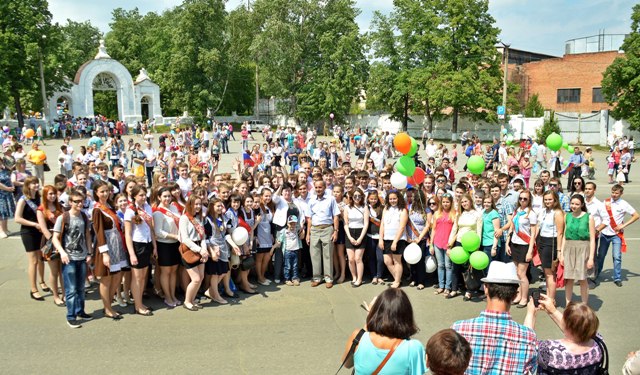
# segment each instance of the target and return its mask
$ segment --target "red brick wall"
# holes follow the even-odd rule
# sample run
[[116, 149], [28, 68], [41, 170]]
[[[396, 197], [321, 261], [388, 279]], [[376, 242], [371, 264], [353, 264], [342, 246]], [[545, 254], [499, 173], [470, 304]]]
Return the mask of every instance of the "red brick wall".
[[[605, 103], [592, 103], [592, 88], [601, 87], [602, 74], [615, 58], [622, 55], [615, 51], [567, 55], [561, 58], [551, 59], [523, 64], [522, 66], [527, 84], [525, 94], [527, 98], [536, 93], [540, 94], [539, 99], [545, 109], [550, 109], [560, 112], [576, 112], [587, 113], [611, 108]], [[580, 103], [557, 103], [557, 89], [571, 89], [573, 88], [581, 88]]]

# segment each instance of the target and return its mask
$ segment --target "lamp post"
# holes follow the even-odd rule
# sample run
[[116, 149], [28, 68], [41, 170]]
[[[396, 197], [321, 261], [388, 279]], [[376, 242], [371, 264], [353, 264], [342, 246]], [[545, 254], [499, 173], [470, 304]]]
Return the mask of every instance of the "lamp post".
[[[39, 64], [40, 82], [43, 108], [42, 113], [43, 120], [45, 121], [45, 128], [48, 128], [47, 121], [49, 116], [48, 115], [47, 103], [46, 96], [46, 92], [44, 76], [43, 59], [43, 49], [41, 45], [40, 47], [39, 60]], [[42, 35], [43, 44], [46, 39], [46, 35]]]
[[507, 118], [506, 105], [507, 101], [508, 79], [508, 68], [509, 50], [510, 44], [507, 44], [501, 41], [502, 46], [504, 47], [503, 60], [504, 67], [503, 88], [503, 92], [502, 105], [505, 109], [505, 113], [504, 118], [505, 127], [508, 122]]

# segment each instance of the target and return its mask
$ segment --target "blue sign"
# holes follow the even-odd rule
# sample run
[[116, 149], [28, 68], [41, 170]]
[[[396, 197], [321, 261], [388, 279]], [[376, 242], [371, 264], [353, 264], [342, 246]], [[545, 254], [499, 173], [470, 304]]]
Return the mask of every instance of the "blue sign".
[[497, 114], [500, 115], [505, 115], [505, 106], [498, 106], [497, 109]]

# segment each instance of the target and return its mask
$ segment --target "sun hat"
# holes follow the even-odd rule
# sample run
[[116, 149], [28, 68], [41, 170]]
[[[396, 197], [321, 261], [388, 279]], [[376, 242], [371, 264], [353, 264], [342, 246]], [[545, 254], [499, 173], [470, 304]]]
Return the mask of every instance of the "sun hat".
[[502, 262], [498, 261], [491, 261], [488, 272], [487, 277], [480, 279], [484, 283], [507, 284], [520, 284], [520, 281], [517, 275], [515, 264], [511, 262], [507, 263]]

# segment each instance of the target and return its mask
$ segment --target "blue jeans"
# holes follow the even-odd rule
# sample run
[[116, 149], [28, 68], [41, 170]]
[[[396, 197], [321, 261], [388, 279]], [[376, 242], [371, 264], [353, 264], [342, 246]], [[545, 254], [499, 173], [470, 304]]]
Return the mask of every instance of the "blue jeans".
[[69, 264], [62, 264], [62, 273], [65, 290], [65, 295], [67, 311], [67, 320], [75, 320], [79, 314], [84, 313], [85, 299], [85, 281], [87, 269], [85, 261], [78, 261], [70, 260]]
[[286, 250], [284, 253], [284, 278], [286, 281], [293, 280], [299, 280], [298, 269], [298, 251], [292, 251]]
[[622, 241], [617, 235], [609, 236], [602, 234], [600, 236], [600, 241], [597, 253], [597, 267], [596, 278], [599, 276], [603, 268], [604, 264], [610, 244], [612, 244], [613, 249], [612, 252], [613, 263], [614, 281], [621, 281], [621, 260], [622, 256], [621, 249]]
[[443, 250], [434, 245], [434, 249], [436, 258], [438, 263], [438, 278], [439, 288], [444, 289], [451, 290], [453, 269], [453, 265], [450, 259], [446, 254], [446, 250], [447, 249]]
[[243, 151], [248, 150], [249, 146], [249, 141], [247, 140], [242, 140], [242, 149]]

